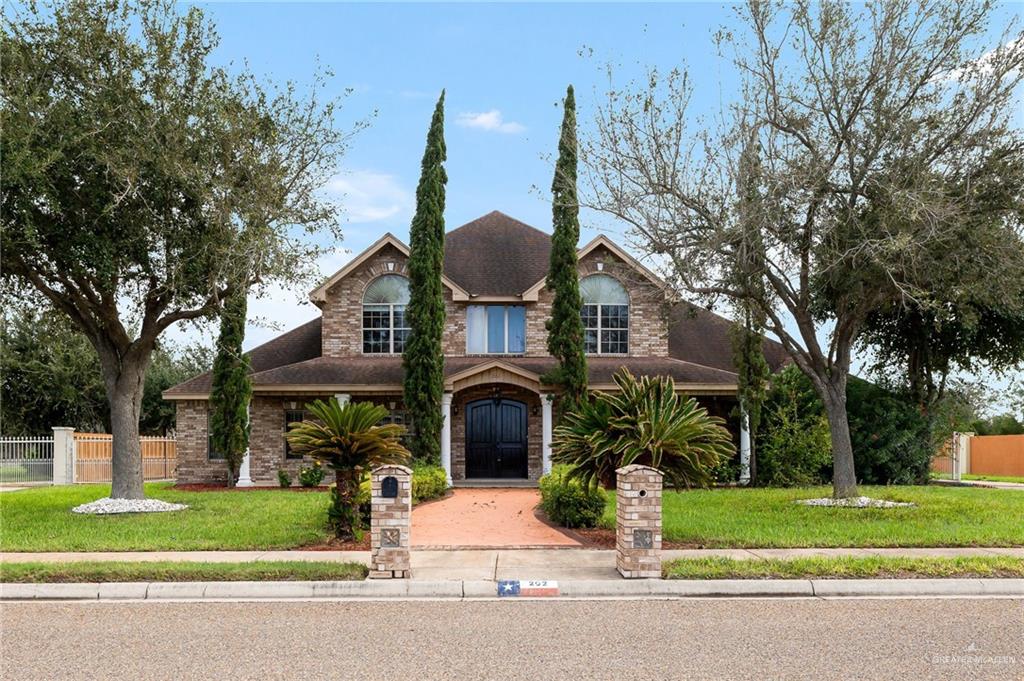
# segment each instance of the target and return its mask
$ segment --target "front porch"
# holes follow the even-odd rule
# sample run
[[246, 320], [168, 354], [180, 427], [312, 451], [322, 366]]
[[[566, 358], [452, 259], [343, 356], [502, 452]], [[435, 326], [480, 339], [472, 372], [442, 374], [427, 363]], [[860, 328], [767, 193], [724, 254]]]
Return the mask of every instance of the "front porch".
[[[550, 358], [510, 357], [446, 357], [446, 374], [441, 406], [444, 419], [440, 439], [441, 461], [450, 486], [505, 487], [533, 486], [551, 467], [554, 387], [543, 384], [540, 376], [555, 365]], [[273, 376], [265, 383], [255, 379], [251, 415], [250, 451], [243, 466], [241, 485], [276, 486], [278, 471], [284, 470], [295, 480], [301, 467], [313, 462], [290, 454], [284, 436], [288, 423], [303, 419], [305, 405], [315, 399], [370, 401], [388, 408], [390, 422], [408, 424], [410, 419], [403, 405], [400, 358], [363, 358], [341, 362], [319, 358], [303, 364], [297, 375]], [[740, 420], [730, 416], [735, 405], [735, 386], [728, 384], [707, 382], [707, 370], [674, 360], [634, 358], [593, 358], [588, 362], [592, 390], [614, 390], [611, 375], [623, 365], [636, 374], [655, 373], [674, 376], [677, 389], [697, 398], [711, 413], [726, 418], [743, 455], [749, 450]], [[198, 394], [178, 397], [178, 481], [184, 483], [225, 483], [225, 465], [209, 448], [207, 396]]]

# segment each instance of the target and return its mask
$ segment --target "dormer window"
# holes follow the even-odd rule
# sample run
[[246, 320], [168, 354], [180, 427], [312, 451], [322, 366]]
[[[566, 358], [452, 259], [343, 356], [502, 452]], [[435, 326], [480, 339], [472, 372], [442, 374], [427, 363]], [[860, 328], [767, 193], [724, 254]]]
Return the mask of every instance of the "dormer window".
[[411, 332], [406, 317], [406, 306], [410, 298], [408, 281], [404, 276], [389, 274], [378, 277], [367, 288], [363, 297], [363, 352], [367, 354], [399, 354], [403, 352], [405, 344]]
[[582, 302], [581, 315], [584, 328], [584, 349], [587, 354], [628, 354], [629, 300], [626, 290], [615, 278], [606, 274], [596, 274], [583, 278], [580, 282], [580, 290]]

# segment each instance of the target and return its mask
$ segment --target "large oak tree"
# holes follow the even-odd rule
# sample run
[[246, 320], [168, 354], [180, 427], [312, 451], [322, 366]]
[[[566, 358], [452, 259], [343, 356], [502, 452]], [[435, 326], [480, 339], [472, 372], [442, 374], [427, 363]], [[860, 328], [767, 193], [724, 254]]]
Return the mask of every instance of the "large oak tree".
[[337, 206], [318, 192], [336, 168], [351, 133], [334, 127], [339, 99], [325, 96], [326, 79], [319, 75], [310, 88], [268, 87], [247, 71], [228, 72], [210, 59], [219, 39], [199, 8], [179, 9], [169, 0], [74, 1], [5, 12], [0, 48], [2, 95], [2, 272], [12, 285], [37, 289], [87, 337], [99, 356], [111, 416], [114, 498], [142, 498], [143, 492], [138, 423], [145, 376], [161, 335], [173, 324], [215, 317], [225, 297], [235, 291], [311, 277], [320, 246], [309, 236], [337, 228]]
[[[973, 188], [999, 182], [1006, 167], [1020, 163], [1024, 141], [1012, 123], [1024, 67], [1024, 35], [1011, 25], [996, 42], [987, 36], [994, 8], [987, 2], [881, 2], [858, 5], [832, 1], [780, 3], [752, 1], [737, 10], [738, 25], [719, 32], [720, 46], [742, 78], [738, 100], [723, 111], [720, 131], [687, 111], [693, 87], [686, 72], [653, 73], [641, 83], [613, 90], [597, 118], [596, 133], [585, 153], [592, 188], [588, 203], [629, 223], [644, 248], [663, 257], [680, 289], [753, 307], [812, 383], [826, 408], [832, 439], [834, 495], [844, 498], [858, 493], [845, 400], [852, 349], [873, 310], [903, 302], [935, 307], [946, 297], [928, 274], [938, 259], [973, 262], [958, 285], [971, 286], [982, 276], [997, 286], [1022, 246], [1020, 211], [979, 200]], [[994, 226], [984, 242], [965, 243], [960, 239], [965, 214]]]

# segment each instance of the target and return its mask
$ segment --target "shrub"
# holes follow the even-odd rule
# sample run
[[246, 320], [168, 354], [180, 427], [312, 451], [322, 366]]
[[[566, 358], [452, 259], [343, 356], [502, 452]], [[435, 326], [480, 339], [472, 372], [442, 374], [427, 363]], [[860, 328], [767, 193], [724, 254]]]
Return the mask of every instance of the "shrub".
[[813, 393], [807, 393], [799, 370], [787, 368], [774, 378], [762, 411], [762, 424], [757, 436], [756, 459], [756, 484], [766, 486], [800, 486], [826, 483], [831, 477], [831, 450], [830, 431], [822, 406]]
[[854, 460], [858, 479], [865, 484], [923, 484], [927, 482], [933, 450], [929, 423], [912, 404], [893, 393], [861, 379], [851, 377], [847, 388], [847, 400]]
[[712, 482], [712, 470], [735, 451], [730, 433], [724, 428], [722, 419], [712, 416], [693, 399], [677, 394], [672, 378], [663, 376], [636, 378], [623, 368], [613, 376], [619, 393], [596, 393], [593, 401], [581, 403], [577, 409], [566, 413], [562, 424], [554, 430], [553, 461], [572, 466], [567, 475], [579, 478], [586, 486], [596, 482], [608, 489], [614, 488], [616, 469], [631, 464], [647, 465], [662, 471], [667, 485], [678, 487], [705, 486]]
[[580, 527], [595, 527], [604, 512], [606, 497], [604, 490], [594, 484], [585, 484], [577, 477], [571, 475], [571, 467], [563, 465], [553, 467], [552, 472], [540, 478], [541, 507], [551, 521], [562, 526], [571, 528]]
[[381, 464], [407, 462], [410, 453], [399, 442], [406, 428], [395, 424], [378, 425], [388, 412], [385, 407], [366, 402], [350, 402], [343, 406], [335, 398], [327, 402], [317, 400], [305, 406], [314, 418], [308, 421], [291, 423], [285, 437], [294, 453], [313, 457], [330, 467], [335, 473], [335, 482], [330, 491], [331, 503], [328, 512], [329, 521], [338, 539], [360, 538], [362, 528], [358, 498], [364, 472]]
[[[758, 485], [787, 486], [825, 483], [831, 479], [831, 440], [824, 410], [809, 381], [797, 368], [790, 366], [775, 376], [762, 412], [762, 424], [757, 436], [756, 462]], [[858, 481], [862, 484], [913, 484], [926, 482], [932, 450], [928, 422], [909, 402], [896, 394], [856, 377], [849, 377], [847, 389], [847, 407], [853, 452]]]
[[302, 487], [310, 488], [318, 486], [323, 480], [324, 476], [324, 471], [319, 461], [315, 461], [311, 466], [301, 468], [299, 474], [299, 482]]
[[448, 489], [446, 473], [442, 467], [430, 464], [417, 463], [412, 466], [412, 503], [414, 504], [444, 496]]
[[280, 487], [287, 488], [291, 486], [292, 480], [288, 472], [282, 468], [277, 471], [277, 476]]

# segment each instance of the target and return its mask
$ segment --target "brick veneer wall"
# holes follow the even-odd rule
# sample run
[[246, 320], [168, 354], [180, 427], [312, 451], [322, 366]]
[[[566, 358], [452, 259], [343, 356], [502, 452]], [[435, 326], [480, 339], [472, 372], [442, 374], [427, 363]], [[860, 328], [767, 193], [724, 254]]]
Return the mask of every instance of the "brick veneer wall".
[[[300, 467], [312, 465], [312, 458], [285, 458], [284, 423], [286, 410], [299, 409], [315, 399], [327, 399], [329, 395], [296, 397], [280, 396], [254, 396], [251, 406], [250, 456], [250, 476], [256, 485], [277, 485], [277, 472], [282, 469], [287, 471], [296, 485]], [[206, 401], [183, 401], [177, 403], [177, 454], [178, 458], [177, 481], [182, 484], [199, 483], [226, 483], [226, 465], [223, 460], [208, 460], [207, 435], [208, 421]], [[393, 402], [397, 410], [402, 408], [401, 396], [384, 396], [366, 397], [354, 396], [355, 400], [372, 402], [390, 407]], [[325, 471], [325, 484], [330, 482], [330, 471]]]
[[387, 274], [397, 274], [408, 277], [407, 258], [396, 248], [388, 244], [349, 275], [328, 290], [323, 307], [322, 338], [322, 354], [326, 357], [343, 357], [362, 355], [362, 300], [365, 289], [377, 277]]
[[177, 467], [176, 478], [179, 483], [225, 483], [227, 479], [227, 469], [223, 460], [209, 461], [208, 456], [208, 417], [207, 400], [190, 400], [176, 402], [176, 445]]
[[[328, 291], [323, 310], [322, 352], [326, 357], [362, 356], [362, 300], [365, 289], [375, 278], [387, 274], [407, 275], [407, 258], [392, 246], [386, 246]], [[630, 298], [629, 356], [668, 357], [668, 311], [662, 291], [639, 273], [605, 248], [598, 247], [579, 262], [581, 277], [600, 272], [613, 276], [625, 286]], [[550, 318], [553, 293], [543, 289], [536, 303], [526, 303], [526, 356], [548, 356], [546, 322]], [[452, 301], [451, 291], [445, 288], [446, 322], [442, 343], [444, 355], [463, 357], [466, 353], [466, 303]]]
[[[662, 494], [663, 474], [654, 468], [633, 464], [617, 470], [616, 513], [616, 557], [617, 569], [624, 578], [661, 578], [662, 524]], [[643, 542], [634, 540], [641, 532], [646, 534], [647, 544], [642, 547]]]
[[[528, 476], [529, 480], [538, 480], [542, 474], [542, 424], [540, 396], [520, 387], [500, 385], [500, 397], [521, 401], [527, 405], [527, 444]], [[466, 420], [466, 405], [472, 401], [492, 396], [494, 386], [480, 386], [460, 391], [454, 395], [451, 410], [451, 441], [452, 477], [456, 480], [465, 480]]]
[[[597, 247], [579, 262], [580, 278], [600, 273], [612, 276], [624, 286], [629, 297], [629, 356], [644, 357], [668, 357], [668, 309], [663, 292], [641, 274], [603, 247]], [[547, 355], [547, 333], [545, 323], [550, 317], [554, 294], [546, 289], [541, 289], [537, 302], [527, 309], [527, 355]]]
[[[408, 467], [397, 465], [387, 465], [375, 469], [371, 474], [371, 560], [369, 578], [411, 578], [410, 549], [412, 471]], [[397, 481], [397, 497], [383, 497], [383, 480], [392, 475]], [[397, 545], [384, 546], [384, 534], [397, 531], [398, 537]]]

